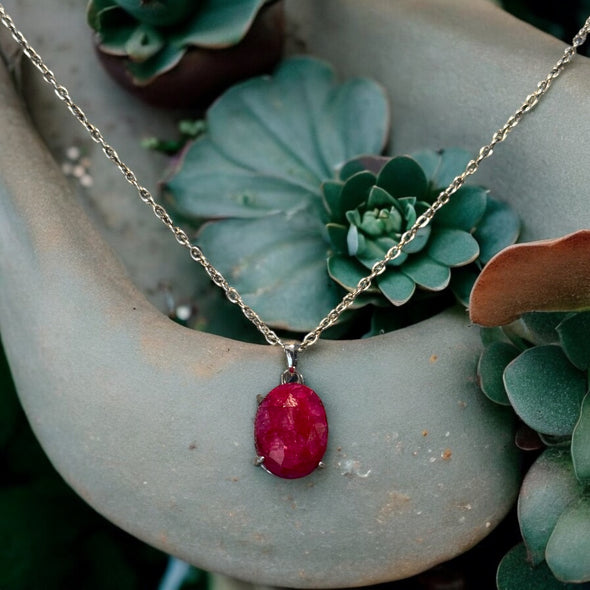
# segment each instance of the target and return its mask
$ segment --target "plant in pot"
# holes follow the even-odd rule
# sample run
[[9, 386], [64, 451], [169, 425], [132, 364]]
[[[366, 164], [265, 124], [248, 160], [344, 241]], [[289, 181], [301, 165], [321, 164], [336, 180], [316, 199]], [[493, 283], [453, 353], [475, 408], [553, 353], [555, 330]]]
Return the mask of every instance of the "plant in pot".
[[186, 1], [180, 0], [90, 0], [87, 10], [88, 23], [96, 33], [96, 48], [102, 64], [117, 82], [144, 100], [158, 106], [182, 108], [193, 107], [204, 107], [222, 91], [236, 81], [271, 70], [280, 58], [282, 52], [283, 30], [282, 4], [263, 0], [239, 0], [229, 3], [223, 0]]
[[[228, 90], [209, 110], [203, 125], [207, 132], [188, 144], [174, 162], [174, 168], [163, 184], [166, 197], [179, 215], [199, 226], [198, 242], [218, 269], [271, 326], [296, 334], [310, 330], [357, 284], [414, 223], [440, 193], [466, 166], [471, 155], [458, 149], [420, 151], [409, 156], [383, 157], [390, 117], [382, 89], [371, 80], [358, 78], [337, 86], [334, 73], [326, 63], [302, 56], [284, 61], [271, 78], [256, 78]], [[459, 189], [450, 202], [387, 269], [374, 285], [357, 300], [341, 323], [332, 329], [332, 337], [354, 337], [375, 335], [425, 319], [457, 301], [467, 306], [470, 289], [481, 267], [497, 252], [517, 239], [520, 221], [508, 205], [495, 199], [481, 186], [467, 185]], [[215, 323], [214, 317], [200, 319], [200, 327]]]
[[519, 497], [518, 514], [523, 541], [506, 555], [498, 569], [498, 590], [515, 590], [525, 587], [556, 589], [590, 586], [590, 397], [589, 388], [590, 348], [590, 231], [582, 230], [561, 238], [513, 246], [498, 254], [483, 271], [475, 285], [471, 305], [471, 319], [484, 327], [482, 334], [486, 346], [479, 360], [478, 376], [483, 392], [495, 403], [511, 407], [526, 427], [538, 435], [537, 443], [531, 448], [542, 451], [526, 475]]

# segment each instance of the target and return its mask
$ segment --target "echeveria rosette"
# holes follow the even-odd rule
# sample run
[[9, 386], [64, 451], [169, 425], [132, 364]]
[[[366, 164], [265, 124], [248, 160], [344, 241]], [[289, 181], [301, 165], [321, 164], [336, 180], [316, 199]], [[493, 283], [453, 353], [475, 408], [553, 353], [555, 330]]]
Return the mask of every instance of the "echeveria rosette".
[[254, 19], [266, 0], [158, 0], [90, 0], [87, 11], [88, 23], [99, 35], [99, 46], [102, 51], [109, 54], [129, 57], [128, 69], [138, 85], [145, 84], [176, 66], [190, 47], [217, 49], [230, 47], [240, 42], [248, 31]]
[[[388, 160], [365, 158], [354, 160], [343, 166], [339, 181], [328, 181], [323, 184], [324, 202], [329, 220], [326, 227], [333, 251], [328, 260], [328, 270], [331, 277], [347, 290], [352, 290], [357, 284], [415, 222], [447, 184], [463, 170], [470, 156], [460, 149], [443, 152], [425, 151], [413, 156], [399, 156]], [[397, 306], [407, 303], [418, 289], [439, 293], [451, 285], [459, 301], [467, 304], [470, 283], [477, 274], [477, 265], [481, 265], [498, 250], [514, 242], [518, 234], [518, 218], [508, 207], [491, 198], [484, 187], [465, 185], [454, 194], [450, 202], [441, 209], [427, 227], [420, 229], [415, 239], [403, 249], [402, 254], [390, 262], [386, 271], [377, 280], [372, 293], [380, 293], [391, 303]], [[495, 228], [492, 245], [479, 228], [486, 225], [487, 217], [500, 209], [507, 223]], [[452, 286], [452, 270], [469, 266], [469, 270]]]

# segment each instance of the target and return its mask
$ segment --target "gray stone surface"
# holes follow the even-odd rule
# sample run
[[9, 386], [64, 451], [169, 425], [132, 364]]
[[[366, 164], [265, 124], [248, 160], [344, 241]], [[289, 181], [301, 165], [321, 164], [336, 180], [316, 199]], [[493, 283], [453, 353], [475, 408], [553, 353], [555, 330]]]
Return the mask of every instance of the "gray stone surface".
[[[147, 542], [202, 567], [261, 584], [314, 588], [359, 585], [406, 577], [465, 550], [490, 532], [511, 506], [519, 483], [510, 423], [480, 395], [474, 376], [479, 336], [462, 311], [453, 310], [399, 332], [363, 341], [322, 343], [304, 355], [300, 368], [326, 404], [332, 431], [325, 469], [301, 481], [281, 481], [252, 466], [252, 426], [256, 395], [272, 389], [284, 364], [280, 350], [245, 344], [184, 329], [170, 322], [142, 293], [156, 282], [168, 255], [149, 257], [161, 237], [140, 206], [112, 196], [111, 180], [84, 195], [92, 223], [22, 111], [4, 71], [0, 79], [0, 327], [22, 401], [36, 434], [59, 471], [85, 500], [118, 525]], [[457, 144], [476, 150], [507, 117], [556, 60], [562, 45], [484, 3], [469, 1], [373, 0], [361, 3], [350, 0], [299, 1], [288, 4], [293, 33], [311, 52], [333, 60], [344, 74], [370, 74], [385, 83], [393, 100], [396, 151]], [[556, 235], [587, 225], [588, 151], [590, 136], [587, 59], [577, 61], [530, 120], [523, 123], [482, 172], [481, 181], [515, 204], [526, 220], [526, 237]], [[55, 69], [76, 95], [87, 96], [98, 123], [115, 143], [141, 131], [153, 113], [131, 104], [116, 91], [92, 65], [91, 51], [76, 45], [56, 54]], [[72, 140], [85, 142], [32, 81], [25, 83], [34, 118], [55, 154]], [[36, 2], [6, 2], [21, 14], [33, 37], [55, 48], [57, 36], [83, 25], [78, 15], [69, 26], [56, 17], [40, 19]], [[130, 163], [153, 180], [153, 162], [131, 144]], [[74, 52], [79, 68], [90, 72], [81, 79], [59, 64]], [[64, 20], [79, 9], [79, 3], [49, 0], [43, 6], [68, 5]], [[167, 235], [173, 270], [182, 256]], [[105, 209], [94, 217], [92, 202]], [[102, 238], [108, 238], [125, 267]]]

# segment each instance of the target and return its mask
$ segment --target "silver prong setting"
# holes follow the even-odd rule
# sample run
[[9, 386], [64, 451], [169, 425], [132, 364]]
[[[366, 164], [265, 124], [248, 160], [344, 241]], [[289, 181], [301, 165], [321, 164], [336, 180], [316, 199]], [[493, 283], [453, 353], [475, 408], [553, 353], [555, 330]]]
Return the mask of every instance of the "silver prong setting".
[[256, 397], [257, 404], [260, 405], [264, 399], [265, 397], [266, 396], [262, 394], [258, 394]]
[[255, 466], [257, 466], [262, 467], [264, 463], [265, 457], [263, 456], [257, 456], [254, 461]]
[[321, 460], [318, 464], [317, 469], [322, 469], [322, 470], [326, 468], [326, 464], [322, 461]]

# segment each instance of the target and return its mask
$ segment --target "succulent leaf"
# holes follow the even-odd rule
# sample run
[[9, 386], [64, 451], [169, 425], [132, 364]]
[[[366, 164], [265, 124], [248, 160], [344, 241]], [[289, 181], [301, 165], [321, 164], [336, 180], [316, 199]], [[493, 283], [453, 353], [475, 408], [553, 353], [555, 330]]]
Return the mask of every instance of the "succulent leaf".
[[562, 436], [571, 435], [580, 411], [581, 403], [587, 388], [586, 375], [571, 364], [559, 346], [553, 345], [545, 345], [527, 349], [508, 365], [504, 373], [504, 382], [509, 399], [515, 411], [526, 424], [538, 432], [549, 435]]
[[508, 398], [504, 384], [503, 377], [504, 371], [510, 362], [520, 354], [520, 350], [510, 343], [499, 341], [495, 341], [485, 348], [479, 359], [477, 370], [477, 374], [480, 387], [485, 395], [492, 401], [499, 404], [509, 406], [510, 402]]
[[[294, 213], [282, 212], [253, 219], [236, 218], [205, 224], [198, 235], [198, 243], [208, 255], [214, 266], [220, 270], [248, 303], [264, 316], [265, 322], [274, 326], [297, 331], [309, 330], [338, 303], [342, 295], [341, 289], [327, 278], [325, 267], [325, 258], [317, 256], [317, 251], [325, 251], [325, 243], [321, 233], [321, 224], [314, 210], [307, 208]], [[236, 260], [236, 245], [241, 255]]]
[[453, 194], [450, 200], [437, 214], [433, 221], [433, 224], [455, 228], [470, 232], [476, 228], [481, 221], [486, 211], [487, 199], [487, 189], [478, 186], [470, 185], [464, 185]]
[[561, 515], [567, 507], [581, 496], [583, 489], [575, 475], [570, 454], [567, 450], [547, 449], [542, 453], [529, 470], [523, 481], [518, 501], [518, 517], [521, 531], [528, 553], [528, 558], [534, 567], [544, 561], [546, 547], [552, 532]]
[[479, 245], [475, 238], [469, 233], [459, 229], [441, 228], [434, 232], [428, 243], [427, 253], [429, 257], [444, 265], [451, 267], [462, 266], [476, 260], [479, 254]]
[[590, 485], [590, 393], [587, 393], [583, 401], [581, 411], [572, 436], [571, 451], [575, 472], [578, 480], [586, 486]]
[[486, 203], [486, 209], [483, 218], [478, 224], [475, 230], [474, 235], [480, 245], [480, 259], [482, 263], [487, 264], [491, 259], [495, 255], [505, 248], [515, 243], [519, 235], [521, 223], [519, 218], [507, 204], [493, 199], [488, 196]]
[[379, 278], [377, 282], [378, 287], [385, 296], [393, 305], [400, 306], [407, 302], [411, 298], [415, 291], [416, 287], [416, 282], [410, 277], [399, 271], [395, 270], [387, 273]]
[[547, 544], [546, 555], [547, 564], [555, 576], [563, 582], [578, 584], [585, 582], [590, 582], [590, 534], [590, 495], [585, 494], [569, 506], [560, 517]]
[[214, 49], [230, 47], [240, 42], [248, 32], [257, 14], [266, 0], [206, 0], [190, 2], [183, 0], [90, 0], [87, 10], [87, 22], [98, 33], [100, 49], [114, 55], [129, 56], [132, 61], [129, 65], [129, 70], [137, 85], [146, 85], [155, 78], [176, 66], [189, 47], [201, 47]]
[[565, 353], [572, 364], [581, 370], [586, 370], [590, 368], [590, 312], [581, 312], [579, 313], [569, 314], [556, 328], [560, 343]]
[[377, 185], [387, 192], [392, 198], [397, 199], [410, 196], [420, 200], [424, 198], [428, 185], [428, 181], [422, 169], [416, 160], [407, 156], [401, 156], [391, 159], [382, 169], [377, 178]]
[[441, 151], [424, 150], [412, 153], [412, 156], [419, 164], [429, 180], [429, 187], [432, 192], [436, 193], [445, 188], [453, 181], [455, 177], [462, 173], [471, 159], [471, 154], [465, 150], [457, 148], [448, 148]]
[[545, 562], [544, 562], [535, 567], [531, 566], [527, 558], [527, 551], [525, 546], [521, 543], [512, 548], [503, 558], [498, 568], [496, 581], [498, 590], [588, 590], [575, 584], [563, 583], [557, 580]]

